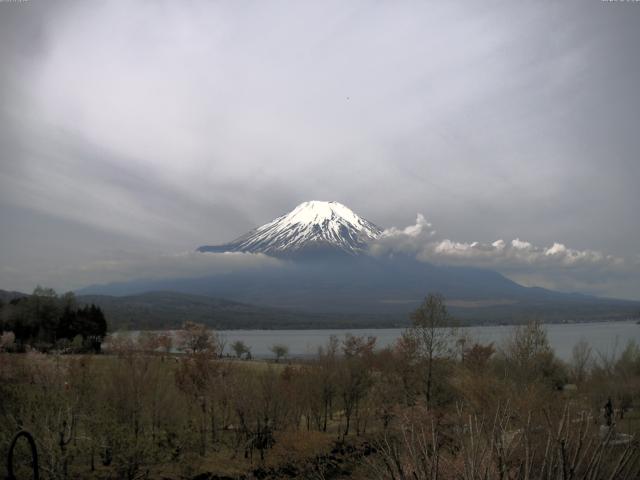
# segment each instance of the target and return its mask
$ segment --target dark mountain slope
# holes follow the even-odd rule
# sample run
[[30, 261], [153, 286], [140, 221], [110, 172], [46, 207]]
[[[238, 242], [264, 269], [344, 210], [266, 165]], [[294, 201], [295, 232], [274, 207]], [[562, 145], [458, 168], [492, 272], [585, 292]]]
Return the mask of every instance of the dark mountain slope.
[[188, 279], [134, 282], [91, 287], [81, 292], [120, 295], [162, 290], [227, 299], [236, 302], [329, 317], [340, 316], [365, 316], [392, 318], [394, 323], [404, 320], [428, 292], [440, 292], [446, 297], [454, 312], [464, 319], [480, 322], [507, 322], [530, 318], [555, 321], [564, 320], [629, 317], [640, 310], [640, 303], [555, 292], [538, 288], [525, 288], [492, 271], [455, 267], [445, 267], [415, 262], [408, 258], [380, 259], [365, 257], [350, 258], [341, 260], [325, 261], [289, 262], [285, 267]]

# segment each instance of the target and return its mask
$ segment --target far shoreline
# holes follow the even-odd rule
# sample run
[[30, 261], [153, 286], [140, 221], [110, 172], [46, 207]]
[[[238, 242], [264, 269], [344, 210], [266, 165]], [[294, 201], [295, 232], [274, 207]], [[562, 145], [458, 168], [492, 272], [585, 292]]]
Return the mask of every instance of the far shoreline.
[[[296, 328], [289, 327], [257, 328], [221, 328], [207, 325], [208, 328], [217, 332], [224, 332], [283, 331], [317, 331], [340, 330], [376, 330], [405, 329], [410, 327], [410, 323], [407, 322], [401, 325], [383, 325], [373, 324], [355, 325], [315, 326], [301, 325]], [[539, 321], [534, 318], [517, 322], [500, 322], [456, 323], [451, 326], [458, 328], [495, 327], [515, 327], [521, 325], [525, 325], [531, 321], [535, 321], [543, 326], [548, 326], [604, 323], [608, 324], [617, 323], [634, 323], [640, 325], [640, 317], [632, 317], [623, 319], [589, 319], [554, 321]], [[126, 333], [129, 332], [177, 332], [182, 329], [177, 328], [133, 328], [129, 329], [125, 328], [119, 328], [108, 334]]]

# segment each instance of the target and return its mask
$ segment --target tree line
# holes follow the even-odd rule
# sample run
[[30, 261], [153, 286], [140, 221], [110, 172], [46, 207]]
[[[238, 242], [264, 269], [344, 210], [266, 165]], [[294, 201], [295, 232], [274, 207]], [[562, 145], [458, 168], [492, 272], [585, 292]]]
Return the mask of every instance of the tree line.
[[28, 347], [44, 352], [55, 350], [66, 352], [100, 352], [102, 342], [107, 333], [107, 323], [103, 311], [96, 305], [78, 305], [72, 292], [59, 295], [52, 289], [37, 287], [32, 295], [20, 297], [11, 300], [6, 304], [0, 304], [0, 348], [11, 351], [24, 352]]

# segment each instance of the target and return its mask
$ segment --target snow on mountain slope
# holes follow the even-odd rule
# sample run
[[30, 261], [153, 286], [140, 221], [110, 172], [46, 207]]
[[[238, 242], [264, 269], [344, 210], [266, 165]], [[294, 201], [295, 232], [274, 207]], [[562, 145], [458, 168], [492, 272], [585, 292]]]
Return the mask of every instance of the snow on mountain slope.
[[382, 231], [380, 227], [359, 216], [347, 207], [337, 202], [309, 201], [299, 205], [292, 211], [248, 233], [225, 245], [213, 246], [203, 246], [197, 249], [203, 252], [211, 251], [220, 252], [227, 251], [261, 253], [277, 256], [292, 256], [311, 251], [340, 251], [354, 256], [366, 250], [368, 241], [378, 238]]

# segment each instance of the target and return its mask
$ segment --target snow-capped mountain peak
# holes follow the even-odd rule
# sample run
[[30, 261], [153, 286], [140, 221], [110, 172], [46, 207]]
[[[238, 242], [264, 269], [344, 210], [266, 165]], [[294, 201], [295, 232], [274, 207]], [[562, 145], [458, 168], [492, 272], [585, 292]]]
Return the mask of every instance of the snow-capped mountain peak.
[[320, 227], [338, 233], [340, 226], [345, 226], [360, 232], [369, 232], [372, 238], [376, 238], [380, 233], [379, 228], [356, 214], [350, 209], [344, 205], [334, 201], [330, 202], [322, 201], [310, 201], [302, 203], [289, 213], [257, 229], [258, 230], [267, 230], [270, 226], [277, 225], [281, 228], [288, 228], [296, 226], [312, 228], [316, 225]]
[[290, 212], [252, 231], [225, 245], [200, 247], [198, 251], [237, 251], [261, 253], [277, 256], [292, 256], [311, 252], [338, 251], [353, 255], [358, 254], [366, 250], [368, 242], [379, 237], [383, 229], [361, 217], [344, 205], [337, 202], [315, 201], [308, 201], [300, 204]]

